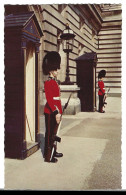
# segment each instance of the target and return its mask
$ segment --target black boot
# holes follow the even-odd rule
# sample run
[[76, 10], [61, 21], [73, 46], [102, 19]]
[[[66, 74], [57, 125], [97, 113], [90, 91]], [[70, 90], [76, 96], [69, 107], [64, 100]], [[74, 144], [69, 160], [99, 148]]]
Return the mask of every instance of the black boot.
[[54, 157], [63, 157], [63, 154], [61, 153], [59, 153], [55, 151], [54, 153]]
[[54, 163], [58, 162], [58, 159], [57, 159], [53, 157], [50, 162]]

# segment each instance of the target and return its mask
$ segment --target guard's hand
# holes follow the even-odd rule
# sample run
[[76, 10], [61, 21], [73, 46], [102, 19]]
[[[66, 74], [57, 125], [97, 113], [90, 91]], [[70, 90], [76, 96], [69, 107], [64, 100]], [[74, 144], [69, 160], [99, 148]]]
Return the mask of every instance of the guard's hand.
[[56, 120], [57, 124], [59, 124], [61, 120], [61, 114], [58, 113], [56, 116]]

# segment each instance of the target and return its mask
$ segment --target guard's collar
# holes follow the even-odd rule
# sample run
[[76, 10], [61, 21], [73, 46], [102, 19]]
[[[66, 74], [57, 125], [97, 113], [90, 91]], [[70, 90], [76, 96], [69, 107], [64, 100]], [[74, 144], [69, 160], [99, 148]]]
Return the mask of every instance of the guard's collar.
[[54, 77], [49, 76], [48, 79], [49, 80], [56, 80], [54, 81], [58, 80]]

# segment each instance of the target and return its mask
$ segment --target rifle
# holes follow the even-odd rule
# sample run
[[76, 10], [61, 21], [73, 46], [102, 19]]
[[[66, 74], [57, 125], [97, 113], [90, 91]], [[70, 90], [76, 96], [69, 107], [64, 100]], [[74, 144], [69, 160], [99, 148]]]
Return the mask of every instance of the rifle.
[[[54, 131], [57, 131], [55, 138], [55, 142], [58, 142], [56, 141], [61, 142], [61, 138], [57, 136], [59, 132], [61, 126], [62, 120], [62, 116], [69, 103], [72, 93], [71, 93], [67, 101], [64, 106], [63, 111], [61, 115], [61, 119], [59, 124], [56, 125], [56, 130]], [[52, 150], [50, 160], [51, 162], [54, 152], [54, 146], [52, 146]], [[56, 145], [56, 144], [55, 143], [55, 145]]]
[[[110, 89], [109, 87], [105, 96], [104, 94], [103, 103], [103, 104], [107, 104], [105, 101], [107, 97], [106, 94], [107, 96], [110, 90]], [[105, 108], [105, 105], [104, 106]]]

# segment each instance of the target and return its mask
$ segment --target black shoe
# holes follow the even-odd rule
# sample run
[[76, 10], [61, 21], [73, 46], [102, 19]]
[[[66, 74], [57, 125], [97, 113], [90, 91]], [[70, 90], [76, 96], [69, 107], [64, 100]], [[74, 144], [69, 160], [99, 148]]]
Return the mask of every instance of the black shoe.
[[105, 111], [101, 111], [100, 113], [105, 113]]
[[55, 163], [59, 160], [53, 157], [52, 160], [45, 159], [44, 161], [50, 163], [50, 162]]
[[54, 157], [62, 157], [64, 155], [61, 153], [55, 152], [54, 155]]
[[104, 102], [104, 104], [107, 104], [107, 102]]
[[53, 157], [51, 161], [49, 162], [55, 163], [59, 160]]

